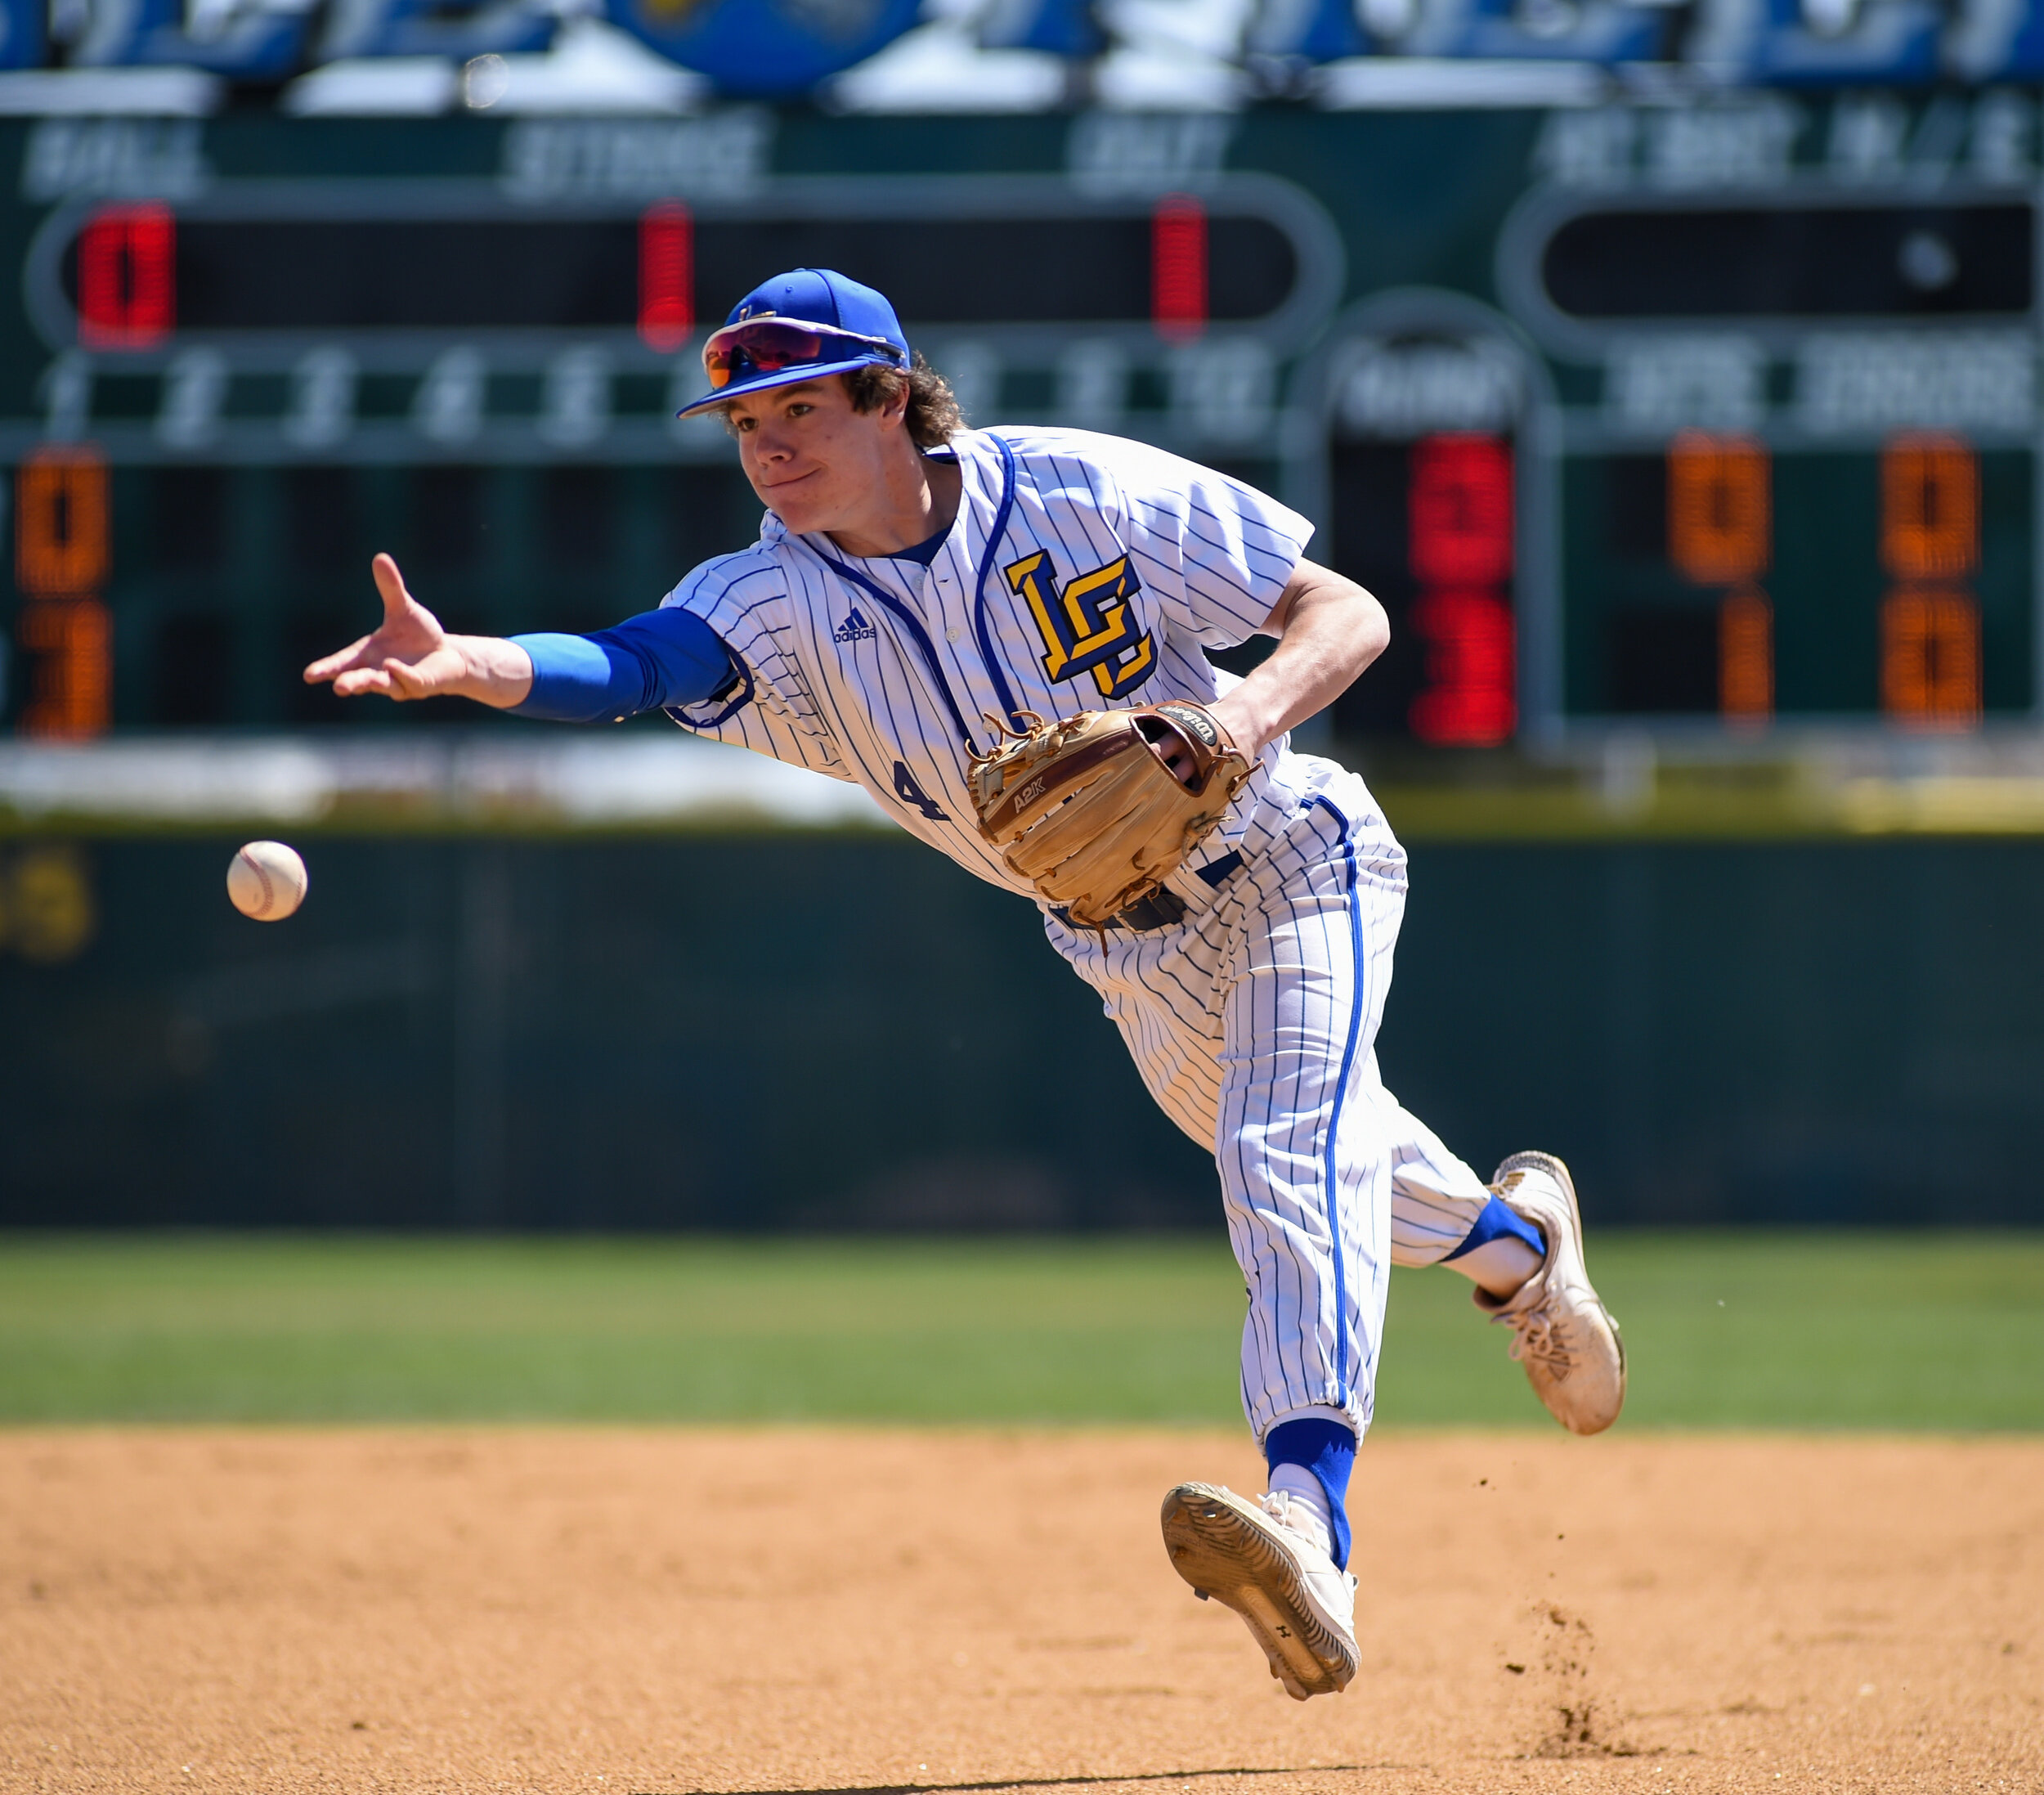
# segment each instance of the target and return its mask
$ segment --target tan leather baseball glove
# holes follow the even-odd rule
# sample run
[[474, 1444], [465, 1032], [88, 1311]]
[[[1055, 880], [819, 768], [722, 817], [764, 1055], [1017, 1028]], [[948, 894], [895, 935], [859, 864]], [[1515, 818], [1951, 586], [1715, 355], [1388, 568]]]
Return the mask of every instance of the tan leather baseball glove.
[[[1096, 928], [1154, 890], [1220, 823], [1253, 769], [1208, 711], [1190, 701], [1171, 700], [1153, 707], [1079, 714], [1051, 725], [1028, 713], [1031, 726], [1020, 734], [1011, 733], [971, 763], [970, 780], [982, 834], [1002, 850], [1006, 864], [1078, 924]], [[1183, 779], [1166, 762], [1175, 749], [1187, 768]]]

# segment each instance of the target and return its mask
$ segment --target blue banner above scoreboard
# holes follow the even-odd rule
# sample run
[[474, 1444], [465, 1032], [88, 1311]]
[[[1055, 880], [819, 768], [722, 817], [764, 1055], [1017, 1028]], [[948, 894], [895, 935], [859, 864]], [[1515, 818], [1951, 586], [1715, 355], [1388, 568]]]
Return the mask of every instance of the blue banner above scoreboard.
[[[1621, 90], [1690, 102], [1732, 87], [1842, 88], [1975, 85], [2044, 80], [2044, 0], [1252, 0], [1240, 6], [1103, 7], [1085, 0], [1021, 0], [931, 9], [903, 0], [0, 0], [0, 70], [73, 76], [92, 70], [181, 68], [275, 92], [292, 110], [291, 79], [339, 65], [347, 79], [319, 92], [320, 109], [383, 114], [504, 104], [500, 72], [458, 83], [458, 71], [483, 56], [539, 58], [543, 64], [518, 107], [674, 110], [681, 103], [629, 70], [630, 54], [592, 48], [588, 26], [599, 18], [668, 70], [686, 70], [726, 96], [780, 99], [816, 92], [833, 107], [944, 112], [1049, 110], [1095, 99], [1138, 110], [1234, 109], [1268, 98], [1334, 107], [1416, 105], [1513, 92], [1513, 65], [1553, 65]], [[164, 88], [99, 89], [62, 79], [7, 88], [5, 111], [161, 110]], [[218, 95], [180, 102], [173, 110], [217, 106]], [[881, 56], [850, 88], [831, 83]], [[397, 64], [383, 80], [356, 65]]]
[[795, 0], [612, 0], [610, 16], [656, 50], [710, 79], [723, 92], [740, 96], [778, 97], [797, 95], [881, 50], [915, 23], [921, 0], [831, 0], [826, 4], [800, 4]]

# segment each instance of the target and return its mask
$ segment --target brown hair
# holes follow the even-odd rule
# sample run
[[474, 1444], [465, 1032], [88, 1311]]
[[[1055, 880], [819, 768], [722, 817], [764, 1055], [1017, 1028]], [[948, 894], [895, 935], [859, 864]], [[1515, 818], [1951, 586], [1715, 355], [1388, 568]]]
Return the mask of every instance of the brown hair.
[[921, 450], [940, 448], [966, 424], [953, 393], [944, 376], [930, 366], [920, 352], [915, 352], [908, 370], [874, 364], [867, 365], [841, 376], [855, 411], [873, 411], [906, 384], [908, 398], [904, 424], [912, 441]]

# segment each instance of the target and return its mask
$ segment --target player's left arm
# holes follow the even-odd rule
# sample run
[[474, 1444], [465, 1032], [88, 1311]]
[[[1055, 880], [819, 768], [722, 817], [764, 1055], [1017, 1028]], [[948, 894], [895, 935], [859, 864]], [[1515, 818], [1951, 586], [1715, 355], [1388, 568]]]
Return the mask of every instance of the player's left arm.
[[1210, 707], [1243, 752], [1253, 758], [1268, 743], [1333, 702], [1383, 652], [1390, 639], [1389, 620], [1381, 604], [1365, 589], [1329, 568], [1302, 558], [1261, 631], [1279, 638], [1275, 648], [1242, 682]]

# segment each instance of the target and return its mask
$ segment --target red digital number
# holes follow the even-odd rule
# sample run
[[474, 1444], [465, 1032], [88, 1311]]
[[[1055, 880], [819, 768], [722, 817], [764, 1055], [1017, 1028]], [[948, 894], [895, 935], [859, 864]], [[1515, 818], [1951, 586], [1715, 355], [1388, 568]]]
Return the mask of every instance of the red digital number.
[[175, 222], [169, 208], [156, 202], [102, 207], [87, 223], [78, 242], [78, 307], [79, 339], [87, 348], [102, 350], [142, 350], [156, 347], [169, 335], [175, 324]]
[[1507, 741], [1516, 726], [1514, 628], [1511, 608], [1500, 598], [1487, 592], [1448, 589], [1426, 593], [1411, 607], [1407, 620], [1423, 643], [1428, 686], [1413, 700], [1408, 720], [1414, 734], [1423, 742], [1440, 745], [1490, 746]]
[[638, 329], [643, 341], [657, 353], [670, 353], [684, 344], [694, 326], [693, 249], [693, 218], [686, 206], [667, 200], [650, 206], [642, 216], [639, 228], [639, 299]]
[[1159, 335], [1169, 340], [1191, 340], [1203, 333], [1208, 318], [1208, 254], [1207, 212], [1200, 201], [1187, 195], [1168, 195], [1157, 201], [1152, 217], [1152, 309], [1154, 326]]
[[1454, 433], [1433, 435], [1416, 444], [1412, 454], [1409, 485], [1409, 563], [1415, 577], [1425, 582], [1447, 585], [1490, 585], [1509, 579], [1513, 564], [1513, 473], [1510, 451], [1504, 440], [1493, 436]]

